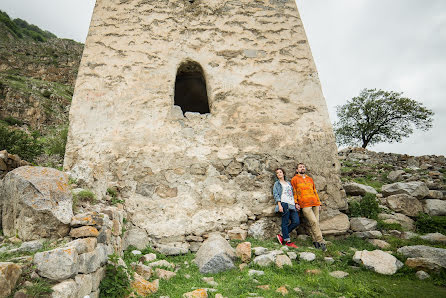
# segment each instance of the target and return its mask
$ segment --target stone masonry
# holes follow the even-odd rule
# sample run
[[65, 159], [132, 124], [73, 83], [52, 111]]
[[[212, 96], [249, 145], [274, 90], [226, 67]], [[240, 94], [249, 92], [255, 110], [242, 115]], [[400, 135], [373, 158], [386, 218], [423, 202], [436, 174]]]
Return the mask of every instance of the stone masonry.
[[[293, 173], [297, 162], [305, 162], [314, 178], [322, 201], [328, 210], [346, 209], [346, 203], [340, 180], [336, 146], [317, 72], [303, 26], [294, 0], [241, 0], [237, 1], [209, 0], [187, 1], [97, 0], [80, 68], [70, 113], [70, 127], [64, 167], [72, 176], [91, 188], [99, 195], [104, 195], [108, 187], [116, 187], [125, 201], [127, 220], [139, 230], [144, 230], [153, 242], [184, 242], [189, 235], [199, 236], [209, 232], [227, 230], [273, 214], [272, 186], [275, 168], [282, 165], [288, 173]], [[175, 105], [175, 87], [178, 70], [189, 66], [201, 69], [205, 83], [210, 113], [187, 112]]]

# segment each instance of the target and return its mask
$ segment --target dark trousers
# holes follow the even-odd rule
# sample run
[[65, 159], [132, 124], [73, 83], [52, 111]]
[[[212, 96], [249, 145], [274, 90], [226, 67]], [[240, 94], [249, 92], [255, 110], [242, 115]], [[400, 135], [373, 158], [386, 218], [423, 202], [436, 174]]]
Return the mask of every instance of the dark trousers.
[[282, 218], [282, 222], [281, 226], [282, 230], [282, 235], [284, 239], [284, 241], [290, 241], [290, 237], [289, 235], [300, 223], [298, 212], [296, 209], [289, 209], [289, 205], [287, 203], [283, 203], [282, 205], [283, 209]]

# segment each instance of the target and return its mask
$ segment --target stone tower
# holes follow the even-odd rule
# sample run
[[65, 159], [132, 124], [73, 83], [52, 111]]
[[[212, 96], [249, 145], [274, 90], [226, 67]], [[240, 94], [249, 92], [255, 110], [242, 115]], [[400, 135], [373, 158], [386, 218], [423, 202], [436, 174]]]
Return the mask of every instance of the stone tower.
[[70, 128], [64, 168], [100, 195], [104, 195], [108, 187], [117, 187], [125, 201], [124, 208], [133, 227], [155, 242], [183, 242], [190, 235], [199, 236], [211, 231], [222, 231], [241, 226], [245, 228], [262, 218], [273, 218], [274, 203], [271, 192], [275, 168], [282, 165], [290, 175], [298, 162], [305, 162], [315, 180], [323, 204], [334, 210], [345, 208], [338, 172], [337, 150], [317, 72], [303, 26], [294, 0], [97, 0], [76, 84], [70, 115]]

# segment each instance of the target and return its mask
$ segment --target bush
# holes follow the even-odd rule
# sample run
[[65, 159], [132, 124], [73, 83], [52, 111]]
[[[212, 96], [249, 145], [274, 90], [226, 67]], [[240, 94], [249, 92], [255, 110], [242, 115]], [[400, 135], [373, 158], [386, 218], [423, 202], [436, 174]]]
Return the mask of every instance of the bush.
[[100, 284], [100, 297], [117, 297], [115, 298], [127, 297], [132, 291], [130, 286], [133, 276], [133, 272], [124, 266], [118, 264], [119, 258], [116, 254], [109, 255], [109, 261], [106, 267], [106, 273], [104, 278]]
[[5, 122], [7, 124], [12, 126], [16, 125], [20, 126], [24, 124], [24, 122], [13, 117], [9, 116], [6, 117], [2, 119], [1, 120]]
[[416, 230], [421, 233], [433, 233], [438, 232], [444, 234], [446, 234], [446, 217], [444, 216], [430, 216], [426, 214], [422, 213], [421, 213], [417, 216], [416, 221]]
[[73, 195], [73, 199], [74, 198], [78, 201], [88, 201], [93, 202], [96, 200], [96, 196], [95, 195], [92, 191], [88, 190], [83, 190]]
[[394, 230], [403, 231], [401, 224], [397, 223], [385, 223], [384, 221], [380, 220], [378, 220], [377, 230]]
[[62, 126], [64, 127], [58, 129], [54, 129], [50, 136], [46, 139], [45, 144], [45, 150], [48, 155], [60, 155], [62, 158], [65, 154], [66, 147], [68, 132], [68, 127], [66, 126]]
[[350, 215], [353, 217], [364, 217], [377, 220], [376, 219], [378, 218], [378, 214], [380, 213], [380, 209], [375, 195], [370, 193], [366, 193], [366, 195], [359, 201], [354, 201], [349, 204]]
[[8, 128], [7, 126], [0, 124], [0, 150], [7, 150], [9, 153], [18, 155], [23, 159], [28, 161], [33, 162], [36, 157], [40, 155], [43, 151], [43, 147], [41, 143], [38, 139], [38, 134], [39, 133], [35, 132], [30, 135], [22, 131]]

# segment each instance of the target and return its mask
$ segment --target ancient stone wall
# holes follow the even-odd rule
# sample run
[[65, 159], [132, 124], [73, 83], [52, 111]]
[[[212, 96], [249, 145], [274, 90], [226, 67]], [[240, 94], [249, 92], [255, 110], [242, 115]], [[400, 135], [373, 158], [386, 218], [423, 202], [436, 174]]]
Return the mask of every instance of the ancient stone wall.
[[[275, 167], [282, 166], [291, 174], [298, 162], [305, 162], [316, 182], [322, 200], [328, 209], [344, 209], [346, 205], [341, 188], [336, 147], [316, 68], [294, 0], [231, 1], [215, 0], [178, 1], [97, 0], [82, 60], [70, 114], [70, 128], [64, 167], [81, 182], [91, 187], [100, 195], [109, 187], [117, 187], [124, 199], [129, 221], [138, 229], [146, 232], [151, 240], [158, 242], [184, 241], [185, 237], [246, 225], [250, 221], [273, 215], [272, 185]], [[210, 113], [204, 114], [184, 112], [174, 104], [176, 76], [179, 66], [192, 60], [201, 66], [206, 84]]]

